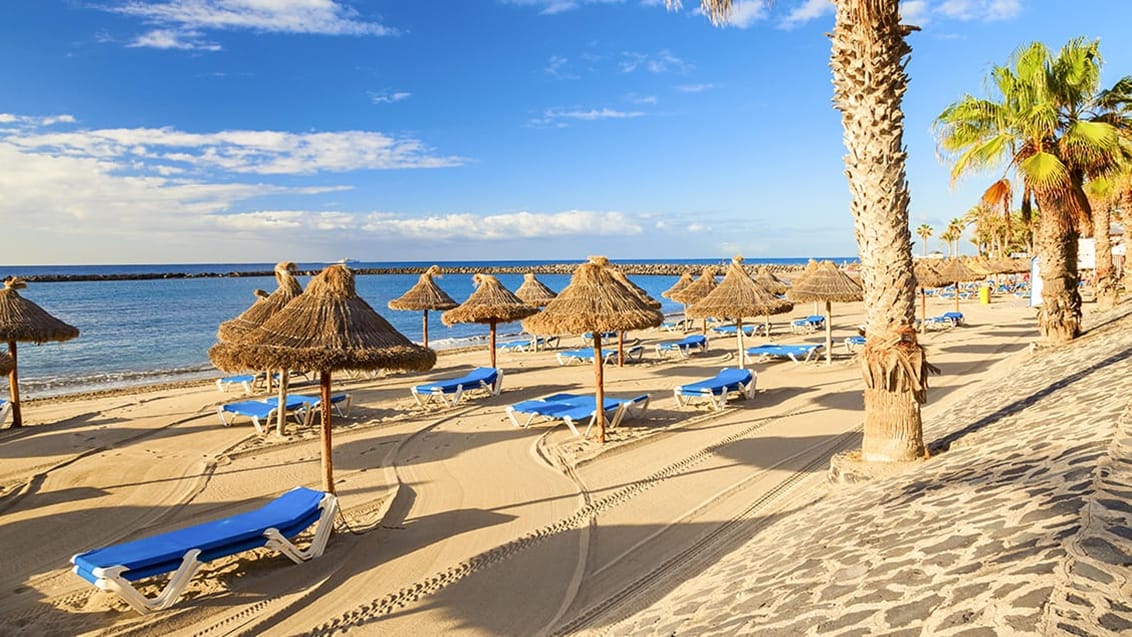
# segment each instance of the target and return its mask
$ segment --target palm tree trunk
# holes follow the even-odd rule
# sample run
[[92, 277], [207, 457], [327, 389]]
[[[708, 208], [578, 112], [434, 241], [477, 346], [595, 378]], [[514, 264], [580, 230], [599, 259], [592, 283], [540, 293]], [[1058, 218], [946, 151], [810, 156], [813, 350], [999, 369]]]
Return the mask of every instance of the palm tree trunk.
[[1117, 303], [1118, 299], [1109, 229], [1111, 218], [1111, 209], [1108, 203], [1102, 203], [1093, 212], [1093, 231], [1095, 246], [1095, 255], [1096, 297], [1099, 309], [1105, 310], [1113, 308]]
[[1045, 340], [1055, 343], [1067, 342], [1079, 336], [1081, 320], [1081, 299], [1078, 289], [1077, 256], [1077, 241], [1079, 234], [1074, 228], [1066, 197], [1055, 201], [1039, 197], [1041, 212], [1038, 221], [1036, 244], [1042, 281], [1042, 301], [1038, 316], [1040, 334]]
[[831, 56], [835, 107], [841, 112], [847, 153], [845, 160], [863, 280], [868, 339], [860, 357], [865, 383], [864, 397], [865, 411], [862, 458], [867, 461], [908, 461], [924, 456], [920, 405], [925, 399], [927, 365], [913, 329], [915, 295], [908, 211], [909, 193], [905, 170], [906, 155], [902, 139], [903, 127], [902, 98], [907, 88], [906, 59], [911, 50], [904, 37], [911, 29], [900, 24], [898, 0], [838, 1]]

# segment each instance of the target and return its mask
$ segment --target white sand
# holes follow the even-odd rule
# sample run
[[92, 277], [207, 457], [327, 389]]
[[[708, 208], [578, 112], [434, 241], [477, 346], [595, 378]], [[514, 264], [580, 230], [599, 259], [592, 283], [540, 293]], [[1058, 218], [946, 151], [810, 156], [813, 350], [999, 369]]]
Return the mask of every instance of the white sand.
[[[834, 305], [836, 358], [833, 364], [754, 363], [760, 391], [754, 400], [733, 402], [724, 413], [677, 407], [671, 389], [734, 365], [734, 338], [714, 338], [710, 351], [687, 360], [658, 360], [651, 343], [680, 336], [656, 330], [637, 334], [650, 347], [644, 363], [606, 368], [606, 393], [624, 397], [648, 392], [653, 398], [646, 416], [611, 431], [606, 445], [576, 440], [562, 424], [515, 429], [503, 413], [509, 403], [562, 391], [592, 392], [593, 366], [559, 367], [552, 352], [498, 354], [506, 374], [503, 396], [466, 402], [458, 408], [427, 411], [415, 407], [407, 388], [425, 379], [450, 377], [487, 363], [486, 350], [443, 354], [432, 373], [337, 381], [334, 390], [352, 392], [355, 408], [348, 419], [336, 419], [334, 440], [336, 486], [350, 532], [336, 532], [322, 558], [300, 565], [262, 549], [206, 564], [174, 608], [144, 618], [70, 572], [68, 560], [75, 553], [249, 509], [296, 485], [320, 488], [318, 433], [289, 426], [287, 439], [260, 438], [245, 420], [230, 428], [219, 426], [215, 406], [240, 398], [208, 384], [140, 393], [25, 402], [25, 429], [0, 431], [0, 543], [4, 548], [0, 603], [5, 632], [19, 634], [296, 634], [343, 629], [358, 634], [539, 634], [569, 627], [571, 621], [647, 585], [659, 566], [709, 552], [737, 518], [804, 514], [805, 494], [822, 480], [832, 452], [858, 445], [862, 417], [859, 374], [840, 343], [860, 320], [860, 304]], [[969, 326], [925, 335], [923, 341], [944, 375], [933, 379], [926, 414], [946, 408], [949, 394], [980, 379], [1005, 373], [1037, 335], [1032, 310], [1013, 297], [985, 306], [963, 302]], [[787, 335], [779, 322], [778, 342], [820, 342], [824, 334]], [[948, 302], [929, 302], [930, 316], [953, 308]], [[580, 347], [580, 338], [567, 338], [562, 347]]]

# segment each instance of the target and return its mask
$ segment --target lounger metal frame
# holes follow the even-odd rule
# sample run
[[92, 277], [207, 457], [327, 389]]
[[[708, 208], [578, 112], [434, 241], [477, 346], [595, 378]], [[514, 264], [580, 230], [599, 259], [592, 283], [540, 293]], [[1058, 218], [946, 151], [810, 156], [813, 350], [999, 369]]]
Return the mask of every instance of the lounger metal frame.
[[[753, 370], [747, 370], [751, 375], [750, 381], [746, 383], [731, 383], [717, 387], [709, 387], [689, 388], [689, 384], [678, 387], [673, 390], [675, 398], [679, 407], [684, 407], [700, 402], [706, 402], [716, 411], [721, 411], [726, 408], [729, 395], [736, 394], [741, 398], [748, 399], [753, 399], [755, 394], [757, 382], [757, 373]], [[717, 377], [706, 380], [709, 382], [716, 379]]]
[[436, 401], [445, 406], [452, 407], [456, 406], [465, 395], [482, 390], [488, 396], [497, 396], [501, 394], [504, 371], [499, 368], [494, 368], [496, 375], [494, 383], [489, 384], [483, 380], [479, 380], [467, 386], [459, 383], [453, 392], [445, 392], [443, 387], [427, 388], [428, 383], [411, 387], [410, 390], [418, 406], [425, 407]]
[[[143, 615], [168, 608], [178, 600], [193, 576], [204, 562], [199, 560], [201, 549], [192, 549], [185, 553], [179, 566], [172, 573], [169, 580], [161, 592], [152, 597], [145, 596], [123, 575], [129, 570], [126, 566], [98, 567], [91, 570], [91, 574], [96, 578], [95, 585], [102, 590], [116, 593], [136, 611]], [[326, 493], [318, 504], [319, 516], [315, 522], [317, 528], [307, 549], [302, 549], [274, 528], [268, 528], [263, 532], [264, 547], [278, 551], [296, 563], [301, 563], [322, 555], [333, 529], [334, 519], [338, 509], [338, 502], [334, 495]], [[243, 548], [216, 557], [226, 557], [249, 549]], [[72, 563], [83, 554], [77, 554], [71, 558]], [[73, 570], [78, 573], [80, 567], [76, 565]]]

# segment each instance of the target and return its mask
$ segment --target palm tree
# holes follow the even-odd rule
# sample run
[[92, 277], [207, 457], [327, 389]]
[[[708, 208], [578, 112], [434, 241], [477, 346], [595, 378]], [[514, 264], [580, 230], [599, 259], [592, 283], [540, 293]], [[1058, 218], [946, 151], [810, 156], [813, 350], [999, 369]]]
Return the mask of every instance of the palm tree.
[[950, 225], [947, 230], [940, 234], [939, 238], [946, 243], [947, 255], [949, 258], [953, 256], [952, 245], [959, 239], [959, 235]]
[[1095, 291], [1098, 309], [1110, 309], [1116, 306], [1118, 299], [1111, 243], [1109, 233], [1112, 213], [1122, 196], [1116, 187], [1116, 182], [1113, 178], [1101, 177], [1090, 181], [1085, 187], [1093, 214], [1092, 232], [1095, 249]]
[[[935, 123], [941, 149], [953, 158], [952, 180], [970, 171], [1006, 164], [1006, 170], [1019, 175], [1040, 208], [1037, 242], [1043, 286], [1038, 325], [1044, 338], [1058, 343], [1071, 340], [1080, 334], [1081, 302], [1077, 287], [1077, 240], [1080, 228], [1092, 215], [1083, 188], [1086, 179], [1111, 169], [1121, 156], [1115, 107], [1101, 103], [1099, 89], [1100, 66], [1099, 43], [1077, 38], [1067, 43], [1055, 56], [1045, 45], [1035, 42], [1016, 51], [1007, 66], [994, 66], [989, 76], [999, 99], [979, 99], [968, 94], [946, 108]], [[1125, 78], [1118, 86], [1132, 86], [1132, 80]], [[1029, 211], [1024, 197], [1023, 216]]]
[[[924, 456], [920, 404], [926, 400], [926, 375], [934, 369], [927, 362], [913, 326], [915, 314], [915, 281], [913, 273], [908, 207], [910, 199], [905, 167], [902, 100], [909, 81], [904, 68], [911, 50], [905, 37], [918, 28], [900, 24], [899, 0], [838, 0], [832, 42], [831, 66], [833, 73], [834, 107], [841, 112], [846, 147], [845, 166], [851, 194], [850, 209], [854, 219], [861, 269], [868, 340], [860, 356], [865, 383], [864, 396], [865, 414], [861, 458], [866, 461], [908, 461]], [[736, 0], [700, 0], [704, 13], [716, 24], [726, 20]], [[665, 0], [669, 6], [679, 5], [679, 0]]]
[[923, 256], [927, 258], [928, 252], [928, 239], [933, 235], [933, 228], [929, 225], [925, 223], [917, 227], [916, 233], [921, 239], [923, 243]]
[[966, 225], [965, 221], [960, 218], [953, 218], [948, 225], [948, 230], [952, 236], [952, 241], [954, 245], [954, 250], [951, 254], [956, 257], [960, 255], [959, 242], [965, 229]]

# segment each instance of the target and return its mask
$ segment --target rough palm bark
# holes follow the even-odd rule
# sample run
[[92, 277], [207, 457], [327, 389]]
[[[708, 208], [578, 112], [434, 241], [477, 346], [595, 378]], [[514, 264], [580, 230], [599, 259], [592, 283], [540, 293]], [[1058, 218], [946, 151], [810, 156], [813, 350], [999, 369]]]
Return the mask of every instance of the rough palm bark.
[[1039, 330], [1045, 340], [1052, 343], [1063, 343], [1071, 341], [1080, 334], [1081, 312], [1081, 299], [1078, 288], [1077, 258], [1079, 233], [1069, 212], [1071, 198], [1067, 193], [1059, 197], [1037, 196], [1042, 212], [1037, 218], [1036, 249], [1039, 256], [1039, 265], [1042, 281], [1042, 302], [1039, 308]]
[[908, 218], [909, 192], [905, 171], [906, 152], [903, 146], [903, 115], [900, 104], [909, 82], [904, 68], [911, 49], [904, 38], [911, 29], [900, 24], [898, 0], [845, 0], [838, 2], [831, 57], [835, 106], [842, 114], [846, 150], [845, 163], [865, 294], [867, 341], [860, 359], [865, 382], [865, 416], [862, 459], [866, 461], [908, 461], [924, 456], [920, 404], [925, 400], [926, 376], [929, 368], [913, 328], [915, 292]]
[[1095, 282], [1096, 297], [1098, 308], [1104, 310], [1111, 309], [1116, 306], [1118, 299], [1111, 243], [1109, 235], [1109, 229], [1111, 221], [1111, 204], [1106, 200], [1093, 208], [1093, 234], [1095, 245], [1096, 264], [1095, 269]]

